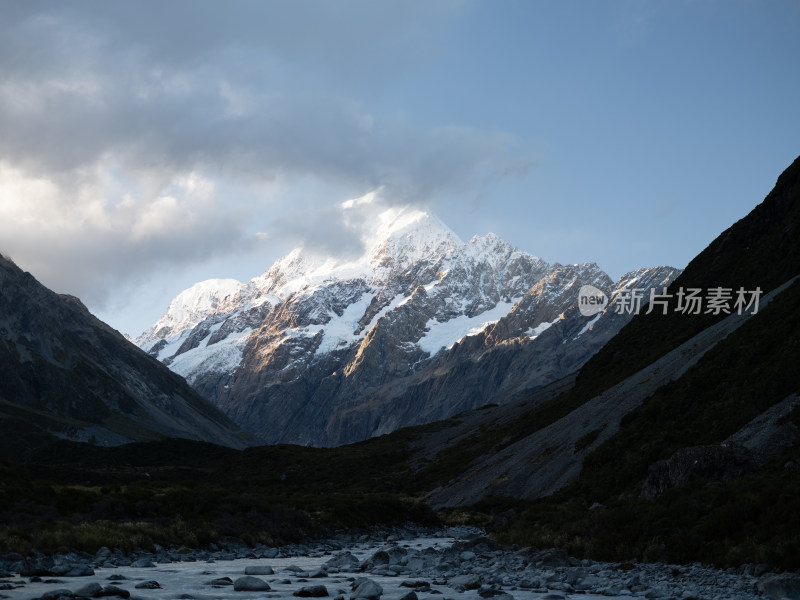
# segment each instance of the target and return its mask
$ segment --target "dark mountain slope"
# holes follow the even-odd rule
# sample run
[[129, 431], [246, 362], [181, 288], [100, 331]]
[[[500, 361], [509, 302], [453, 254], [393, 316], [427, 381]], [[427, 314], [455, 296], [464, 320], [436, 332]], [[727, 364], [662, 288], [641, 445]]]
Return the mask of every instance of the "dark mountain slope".
[[[601, 426], [586, 442], [580, 477], [553, 496], [535, 502], [505, 535], [505, 540], [529, 544], [552, 544], [555, 539], [570, 552], [604, 558], [682, 561], [703, 560], [726, 566], [756, 561], [786, 568], [797, 568], [800, 550], [800, 435], [800, 401], [800, 281], [794, 279], [800, 272], [800, 158], [785, 171], [763, 203], [721, 235], [691, 263], [669, 289], [723, 287], [779, 291], [768, 305], [718, 342], [693, 365], [631, 409], [610, 436]], [[690, 316], [672, 311], [669, 315], [638, 315], [580, 370], [575, 388], [526, 417], [529, 424], [540, 418], [539, 427], [564, 425], [570, 412], [593, 403], [615, 384], [635, 383], [647, 365], [657, 365], [669, 350], [679, 347], [690, 353], [696, 341], [732, 317], [705, 315]]]
[[[709, 288], [719, 286], [736, 289], [755, 290], [758, 286], [765, 294], [800, 273], [800, 156], [779, 177], [775, 187], [753, 211], [722, 233], [702, 252], [692, 260], [680, 276], [670, 285], [668, 293], [674, 294], [679, 288]], [[723, 317], [709, 314], [691, 315], [671, 311], [665, 316], [656, 311], [650, 314], [639, 314], [598, 353], [582, 367], [576, 386], [576, 393], [586, 398], [624, 379]]]
[[547, 545], [556, 537], [573, 553], [615, 560], [632, 558], [678, 562], [700, 560], [726, 567], [752, 561], [794, 570], [800, 565], [800, 402], [800, 377], [800, 280], [784, 291], [771, 304], [710, 351], [681, 378], [663, 387], [623, 419], [619, 432], [586, 456], [580, 477], [573, 484], [528, 509], [506, 534], [507, 541]]
[[0, 257], [0, 412], [2, 416], [3, 450], [7, 453], [20, 453], [53, 435], [108, 445], [176, 436], [202, 440], [243, 448], [248, 440], [229, 419], [203, 399], [179, 377], [123, 338], [120, 334], [92, 316], [78, 299], [50, 291], [7, 259]]

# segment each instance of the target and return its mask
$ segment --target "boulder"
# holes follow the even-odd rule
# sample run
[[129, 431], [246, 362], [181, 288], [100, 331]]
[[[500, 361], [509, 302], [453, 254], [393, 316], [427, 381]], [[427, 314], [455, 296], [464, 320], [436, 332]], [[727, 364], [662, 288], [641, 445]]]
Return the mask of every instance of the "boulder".
[[103, 587], [98, 597], [118, 597], [126, 599], [130, 597], [130, 593], [128, 591], [113, 585]]
[[52, 558], [47, 556], [34, 556], [36, 557], [25, 558], [20, 562], [19, 573], [21, 577], [42, 576], [47, 576], [53, 574], [54, 562]]
[[451, 578], [448, 582], [448, 586], [454, 589], [458, 589], [461, 588], [467, 590], [478, 589], [481, 584], [480, 576], [473, 574], [464, 574], [466, 575], [461, 575]]
[[313, 585], [311, 586], [305, 586], [294, 592], [293, 591], [293, 595], [299, 597], [324, 597], [329, 595], [327, 589], [324, 585]]
[[135, 586], [136, 589], [161, 589], [160, 585], [157, 581], [153, 580], [148, 580], [150, 581], [146, 581], [138, 583]]
[[233, 583], [234, 591], [267, 591], [271, 589], [268, 583], [262, 579], [252, 576], [245, 576], [236, 579]]
[[252, 565], [246, 567], [244, 571], [245, 575], [273, 575], [274, 571], [272, 567], [268, 565]]
[[87, 598], [96, 598], [100, 596], [103, 588], [99, 583], [93, 582], [82, 586], [78, 588], [74, 591], [74, 595], [77, 596]]
[[359, 560], [349, 551], [339, 553], [325, 563], [325, 566], [330, 567], [334, 567], [342, 569], [353, 569], [358, 566]]
[[761, 592], [777, 600], [784, 598], [788, 598], [791, 600], [800, 600], [800, 574], [796, 573], [784, 573], [776, 575], [767, 575], [761, 578], [757, 586]]
[[89, 566], [84, 564], [80, 564], [76, 565], [72, 565], [62, 576], [69, 577], [80, 577], [93, 576], [95, 573], [93, 569]]
[[533, 553], [530, 560], [530, 564], [541, 567], [567, 567], [571, 564], [567, 555], [563, 550], [552, 548], [539, 551]]
[[379, 550], [361, 564], [359, 568], [363, 571], [390, 564], [391, 560], [389, 553], [383, 550]]
[[75, 596], [70, 589], [58, 589], [46, 591], [40, 598], [42, 600], [57, 600], [63, 598], [75, 598]]
[[154, 568], [155, 565], [152, 559], [148, 558], [140, 558], [140, 559], [133, 561], [130, 566], [136, 568]]
[[362, 577], [353, 582], [352, 587], [353, 591], [350, 597], [353, 600], [357, 599], [376, 600], [383, 594], [383, 588], [376, 582], [371, 579]]

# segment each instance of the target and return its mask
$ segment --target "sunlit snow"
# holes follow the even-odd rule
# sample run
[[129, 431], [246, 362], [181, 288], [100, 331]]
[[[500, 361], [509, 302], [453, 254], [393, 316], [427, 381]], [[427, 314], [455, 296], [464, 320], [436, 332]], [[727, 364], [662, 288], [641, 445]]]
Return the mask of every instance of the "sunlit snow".
[[442, 348], [450, 348], [462, 338], [478, 334], [490, 325], [495, 323], [509, 312], [515, 303], [504, 303], [500, 302], [493, 308], [473, 317], [462, 315], [441, 323], [434, 318], [428, 321], [425, 327], [430, 330], [416, 343], [419, 348], [433, 356]]
[[233, 333], [213, 345], [206, 346], [211, 334], [204, 339], [196, 351], [185, 352], [176, 357], [170, 365], [171, 369], [191, 382], [198, 376], [204, 372], [229, 373], [235, 369], [241, 361], [244, 348], [253, 329], [248, 328], [240, 332]]
[[533, 328], [529, 329], [526, 333], [531, 340], [535, 339], [545, 331], [548, 329], [562, 318], [562, 315], [558, 315], [560, 316], [550, 322], [543, 322]]

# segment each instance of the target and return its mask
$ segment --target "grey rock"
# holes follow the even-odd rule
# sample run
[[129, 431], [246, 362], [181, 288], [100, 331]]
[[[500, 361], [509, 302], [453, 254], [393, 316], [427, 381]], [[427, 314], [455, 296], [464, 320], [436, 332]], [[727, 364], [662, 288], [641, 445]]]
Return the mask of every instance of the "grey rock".
[[95, 573], [93, 569], [89, 566], [84, 564], [85, 565], [72, 565], [66, 573], [63, 573], [63, 576], [68, 577], [80, 577], [93, 576]]
[[775, 575], [767, 575], [761, 578], [758, 583], [758, 590], [776, 600], [783, 598], [788, 598], [791, 600], [800, 600], [800, 574], [796, 573], [784, 573]]
[[84, 585], [78, 588], [74, 591], [74, 595], [87, 598], [93, 598], [100, 597], [101, 593], [103, 589], [103, 586], [96, 582], [92, 582]]
[[232, 586], [234, 581], [228, 577], [221, 577], [205, 582], [205, 585], [209, 585], [217, 587]]
[[292, 564], [285, 567], [284, 570], [296, 573], [305, 573], [305, 570], [297, 565]]
[[20, 562], [19, 573], [21, 577], [42, 576], [51, 575], [54, 564], [52, 557], [42, 556], [37, 557], [25, 558]]
[[470, 551], [464, 551], [459, 554], [459, 558], [463, 561], [470, 561], [475, 559], [476, 558], [476, 554], [474, 552]]
[[101, 597], [113, 597], [130, 598], [130, 593], [128, 591], [113, 585], [104, 586], [99, 595]]
[[402, 587], [417, 589], [421, 590], [430, 589], [430, 582], [423, 580], [405, 580], [399, 585]]
[[110, 558], [114, 553], [107, 547], [103, 546], [96, 552], [95, 557], [99, 560], [104, 560]]
[[350, 551], [346, 551], [337, 554], [326, 562], [325, 565], [329, 567], [336, 567], [342, 569], [351, 569], [357, 566], [360, 562]]
[[274, 571], [272, 567], [268, 565], [252, 565], [246, 567], [244, 571], [245, 575], [273, 575]]
[[62, 588], [58, 588], [60, 589], [49, 590], [44, 593], [40, 598], [43, 600], [56, 600], [62, 598], [75, 598], [75, 596], [71, 590]]
[[570, 565], [569, 558], [563, 550], [552, 548], [535, 553], [531, 558], [531, 564], [541, 567], [566, 567]]
[[131, 566], [135, 568], [154, 568], [155, 564], [152, 559], [148, 558], [142, 558], [134, 561]]
[[157, 581], [153, 580], [148, 581], [140, 582], [135, 585], [135, 589], [161, 589], [161, 585]]
[[478, 591], [478, 595], [482, 598], [496, 598], [507, 594], [503, 591], [495, 588], [487, 587], [481, 587]]
[[305, 586], [293, 592], [293, 596], [304, 597], [323, 597], [329, 595], [327, 589], [324, 585], [314, 585], [312, 586]]
[[566, 569], [565, 576], [565, 582], [573, 586], [582, 582], [586, 578], [588, 574], [586, 570], [582, 568], [578, 567], [571, 567]]
[[361, 563], [360, 570], [369, 570], [378, 567], [390, 564], [391, 560], [389, 553], [384, 550], [379, 550], [370, 557]]
[[262, 579], [252, 576], [244, 576], [236, 579], [233, 583], [233, 589], [236, 591], [267, 591], [271, 589], [268, 583]]
[[481, 584], [481, 580], [479, 576], [474, 574], [466, 574], [453, 577], [448, 581], [448, 586], [455, 589], [461, 587], [467, 590], [478, 589]]
[[418, 597], [416, 593], [417, 592], [411, 591], [399, 597], [399, 600], [418, 600]]
[[383, 594], [383, 590], [382, 586], [373, 580], [368, 578], [359, 578], [352, 583], [352, 592], [350, 596], [351, 600], [362, 598], [368, 600], [377, 600]]

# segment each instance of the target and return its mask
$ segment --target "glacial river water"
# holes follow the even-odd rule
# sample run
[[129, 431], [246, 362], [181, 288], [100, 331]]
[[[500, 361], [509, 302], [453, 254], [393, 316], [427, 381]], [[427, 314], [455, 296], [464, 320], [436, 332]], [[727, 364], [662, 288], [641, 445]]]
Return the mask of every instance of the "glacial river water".
[[[351, 583], [355, 579], [366, 576], [384, 588], [381, 600], [398, 600], [413, 590], [400, 584], [409, 581], [428, 581], [430, 589], [417, 590], [418, 600], [482, 600], [494, 594], [497, 600], [510, 600], [505, 594], [511, 594], [511, 600], [596, 600], [614, 598], [645, 600], [680, 598], [687, 600], [747, 600], [758, 597], [752, 579], [699, 566], [682, 568], [680, 577], [670, 565], [641, 565], [633, 572], [624, 573], [609, 564], [583, 562], [571, 567], [526, 567], [524, 573], [512, 573], [513, 565], [519, 563], [513, 552], [495, 552], [472, 561], [481, 566], [470, 566], [470, 560], [436, 571], [402, 573], [395, 576], [359, 571], [358, 567], [313, 578], [298, 574], [298, 569], [310, 574], [324, 567], [327, 561], [344, 550], [333, 552], [309, 545], [307, 553], [270, 558], [248, 558], [228, 560], [201, 560], [160, 564], [147, 568], [124, 567], [96, 568], [93, 576], [73, 578], [45, 578], [39, 583], [18, 576], [1, 579], [13, 588], [0, 591], [0, 598], [25, 600], [49, 596], [54, 599], [56, 590], [77, 591], [93, 581], [103, 586], [113, 585], [129, 592], [134, 599], [217, 600], [294, 599], [293, 593], [304, 586], [325, 585], [330, 599], [341, 596], [349, 600], [352, 593]], [[378, 550], [401, 546], [411, 555], [428, 548], [443, 551], [457, 540], [443, 537], [421, 537], [388, 543], [372, 541], [352, 544], [345, 548], [361, 562], [373, 556]], [[244, 576], [247, 566], [271, 566], [275, 574], [257, 576], [269, 583], [271, 590], [258, 592], [234, 591], [233, 587], [212, 587], [208, 582], [225, 576], [233, 580]], [[484, 586], [496, 588], [488, 591], [454, 589], [447, 581], [463, 573], [477, 574]], [[573, 588], [565, 583], [576, 576], [594, 580], [594, 587]], [[136, 584], [147, 581], [157, 581], [161, 589], [137, 589]], [[516, 585], [524, 575], [540, 582], [536, 587]]]

